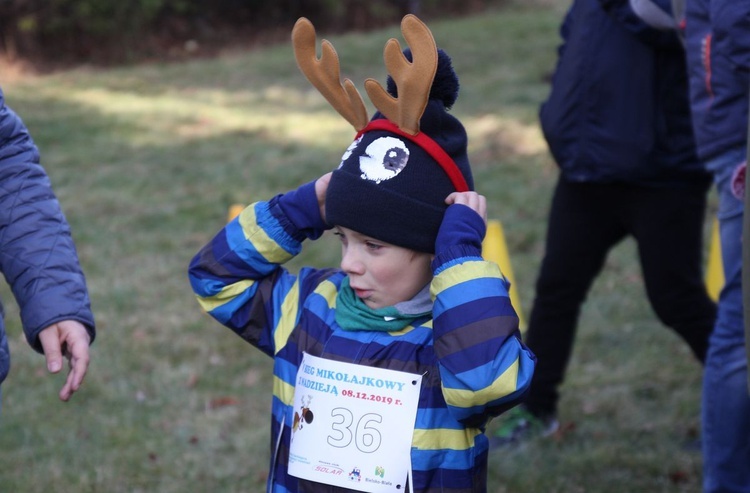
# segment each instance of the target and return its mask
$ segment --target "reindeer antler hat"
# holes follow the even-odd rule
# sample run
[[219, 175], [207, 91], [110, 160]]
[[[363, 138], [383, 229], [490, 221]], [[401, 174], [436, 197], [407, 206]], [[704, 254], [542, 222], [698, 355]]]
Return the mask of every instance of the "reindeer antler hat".
[[317, 58], [315, 29], [308, 19], [300, 18], [293, 29], [292, 38], [297, 63], [307, 78], [329, 102], [358, 131], [354, 141], [345, 152], [337, 169], [332, 174], [326, 197], [326, 219], [329, 224], [342, 226], [383, 241], [418, 251], [434, 253], [435, 241], [446, 207], [445, 199], [451, 192], [473, 190], [473, 180], [467, 155], [467, 135], [461, 123], [447, 111], [457, 99], [459, 83], [448, 55], [437, 48], [430, 29], [413, 14], [402, 19], [401, 30], [410, 48], [402, 52], [397, 40], [391, 39], [385, 44], [384, 57], [389, 74], [386, 91], [376, 80], [366, 79], [365, 87], [370, 99], [378, 111], [369, 122], [365, 105], [358, 91], [348, 78], [341, 82], [338, 56], [328, 40], [322, 40], [322, 56]]

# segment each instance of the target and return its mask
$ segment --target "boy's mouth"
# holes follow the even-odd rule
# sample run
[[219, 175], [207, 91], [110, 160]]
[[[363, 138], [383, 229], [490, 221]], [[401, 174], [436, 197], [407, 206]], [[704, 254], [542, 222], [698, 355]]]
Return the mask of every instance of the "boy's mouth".
[[370, 290], [353, 287], [352, 288], [355, 293], [357, 297], [364, 299], [368, 297], [369, 296], [371, 292]]

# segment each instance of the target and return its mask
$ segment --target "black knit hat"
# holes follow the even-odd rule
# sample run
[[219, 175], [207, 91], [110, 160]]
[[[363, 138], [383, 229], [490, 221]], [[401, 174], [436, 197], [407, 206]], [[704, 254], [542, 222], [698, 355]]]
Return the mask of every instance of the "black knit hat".
[[[293, 35], [298, 63], [305, 74], [341, 114], [356, 127], [358, 134], [343, 156], [340, 165], [332, 174], [326, 197], [326, 219], [329, 224], [345, 227], [379, 240], [421, 252], [434, 253], [436, 237], [446, 209], [445, 199], [451, 192], [474, 190], [473, 180], [467, 155], [467, 135], [461, 123], [447, 112], [457, 98], [459, 84], [449, 56], [437, 48], [427, 27], [414, 16], [408, 15], [402, 23], [402, 31], [412, 49], [401, 51], [397, 41], [390, 39], [385, 52], [386, 65], [391, 70], [386, 91], [370, 78], [366, 83], [367, 91], [378, 111], [370, 122], [366, 123], [366, 112], [353, 95], [359, 96], [350, 81], [339, 82], [337, 58], [334, 67], [330, 67], [332, 47], [323, 40], [323, 56], [318, 61], [315, 51], [313, 29], [312, 34], [314, 60], [311, 65], [309, 48], [310, 32], [299, 32], [300, 20]], [[321, 83], [321, 74], [328, 79]]]

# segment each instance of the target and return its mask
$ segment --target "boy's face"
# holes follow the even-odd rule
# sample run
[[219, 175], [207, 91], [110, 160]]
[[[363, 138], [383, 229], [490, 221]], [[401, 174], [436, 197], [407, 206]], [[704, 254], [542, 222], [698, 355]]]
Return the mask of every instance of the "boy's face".
[[368, 307], [375, 309], [394, 305], [412, 298], [432, 279], [431, 261], [432, 255], [400, 247], [371, 238], [347, 228], [336, 226], [335, 233], [342, 242], [342, 252], [341, 269], [350, 277], [350, 285], [357, 296], [363, 300]]

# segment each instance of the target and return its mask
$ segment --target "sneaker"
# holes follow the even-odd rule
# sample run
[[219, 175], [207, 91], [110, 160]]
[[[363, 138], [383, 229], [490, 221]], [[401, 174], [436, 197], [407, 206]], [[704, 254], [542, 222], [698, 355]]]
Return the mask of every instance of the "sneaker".
[[539, 437], [546, 437], [555, 433], [559, 428], [559, 423], [554, 415], [544, 416], [538, 416], [530, 412], [523, 406], [517, 406], [506, 413], [499, 428], [493, 434], [490, 438], [490, 444], [491, 448], [505, 447], [518, 444]]

